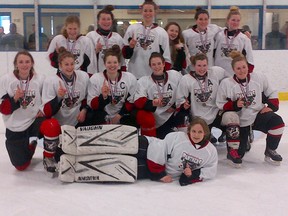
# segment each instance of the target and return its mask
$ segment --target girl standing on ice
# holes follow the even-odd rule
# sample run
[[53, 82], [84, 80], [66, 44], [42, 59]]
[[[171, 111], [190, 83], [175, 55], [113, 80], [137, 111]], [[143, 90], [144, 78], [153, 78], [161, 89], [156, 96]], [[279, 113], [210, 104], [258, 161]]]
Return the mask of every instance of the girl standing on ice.
[[209, 142], [210, 135], [210, 131], [208, 126], [204, 120], [200, 118], [194, 118], [191, 122], [186, 133], [184, 132], [174, 132], [167, 135], [164, 140], [162, 140], [152, 137], [146, 137], [145, 135], [143, 142], [146, 138], [148, 144], [147, 155], [147, 164], [151, 180], [167, 183], [172, 182], [175, 178], [179, 178], [179, 182], [181, 186], [195, 183], [214, 178], [217, 172], [218, 157], [216, 148]]
[[7, 73], [0, 78], [0, 94], [1, 100], [0, 107], [0, 111], [2, 115], [6, 129], [6, 146], [11, 163], [17, 170], [21, 171], [26, 169], [30, 165], [32, 157], [33, 157], [37, 143], [36, 137], [42, 137], [39, 131], [40, 123], [44, 120], [42, 112], [40, 111], [42, 87], [43, 86], [44, 76], [35, 73], [34, 68], [34, 60], [31, 54], [26, 51], [19, 51], [14, 58], [14, 69], [13, 73]]
[[124, 46], [122, 50], [123, 55], [125, 59], [129, 59], [128, 70], [135, 75], [137, 79], [141, 78], [142, 76], [151, 75], [151, 69], [149, 66], [149, 60], [151, 53], [156, 52], [162, 53], [165, 60], [165, 65], [166, 69], [170, 69], [171, 67], [170, 51], [169, 44], [169, 38], [167, 32], [156, 24], [152, 22], [154, 22], [155, 14], [158, 7], [153, 0], [145, 0], [141, 7], [142, 14], [143, 20], [141, 24], [137, 23], [129, 26], [125, 34], [124, 39]]
[[[96, 71], [99, 72], [103, 72], [106, 68], [105, 69], [104, 58], [105, 52], [115, 44], [117, 44], [122, 50], [123, 44], [123, 40], [121, 36], [117, 33], [116, 32], [112, 32], [112, 27], [114, 20], [114, 15], [112, 12], [114, 9], [112, 5], [108, 5], [97, 14], [98, 28], [94, 31], [88, 32], [87, 37], [91, 39], [93, 44], [94, 49], [96, 54], [95, 62], [96, 66]], [[124, 71], [126, 70], [125, 63], [125, 61], [121, 56], [121, 60], [120, 65]]]
[[182, 76], [180, 73], [174, 70], [165, 71], [165, 60], [163, 56], [159, 53], [156, 52], [151, 54], [149, 61], [149, 65], [153, 71], [152, 75], [146, 76], [141, 77], [138, 81], [137, 88], [134, 98], [134, 105], [138, 110], [136, 118], [137, 122], [140, 126], [142, 135], [155, 136], [159, 138], [164, 138], [166, 134], [172, 131], [172, 128], [176, 126], [177, 117], [174, 116], [175, 111], [176, 107], [175, 105], [176, 99], [176, 91], [180, 80]]
[[48, 51], [48, 56], [51, 62], [51, 65], [56, 68], [59, 68], [58, 56], [59, 54], [59, 47], [63, 47], [74, 55], [75, 61], [75, 69], [84, 71], [92, 74], [96, 72], [95, 63], [95, 52], [93, 48], [93, 45], [91, 41], [88, 37], [84, 36], [79, 33], [80, 29], [80, 21], [79, 16], [71, 15], [66, 18], [64, 26], [62, 30], [62, 34], [55, 36], [52, 40], [49, 46]]
[[186, 55], [184, 45], [184, 41], [179, 24], [175, 22], [171, 22], [167, 24], [164, 29], [167, 31], [169, 38], [170, 49], [171, 55], [172, 69], [173, 69], [180, 72], [185, 69], [186, 69], [187, 64], [186, 63]]
[[274, 164], [279, 165], [283, 158], [276, 152], [284, 129], [284, 123], [281, 117], [275, 113], [279, 109], [279, 104], [277, 92], [272, 88], [264, 74], [254, 73], [249, 73], [249, 65], [245, 57], [240, 52], [234, 51], [229, 55], [232, 59], [232, 67], [234, 71], [234, 76], [223, 80], [220, 85], [217, 96], [216, 102], [219, 109], [226, 111], [235, 111], [238, 113], [240, 120], [240, 144], [239, 149], [235, 151], [234, 157], [240, 160], [244, 157], [246, 150], [249, 131], [251, 124], [253, 130], [257, 130], [267, 133], [265, 155], [265, 160]]
[[241, 17], [238, 7], [232, 6], [226, 20], [227, 20], [227, 27], [217, 34], [215, 38], [215, 65], [223, 68], [226, 72], [226, 77], [233, 77], [234, 73], [231, 63], [232, 59], [229, 55], [233, 50], [241, 52], [246, 58], [248, 63], [248, 67], [250, 74], [254, 68], [254, 64], [252, 50], [251, 40], [239, 29]]
[[62, 47], [58, 51], [59, 53], [58, 57], [59, 69], [55, 75], [47, 77], [44, 83], [43, 88], [42, 100], [44, 105], [43, 112], [48, 119], [44, 121], [40, 128], [44, 136], [44, 166], [48, 172], [55, 172], [56, 164], [54, 157], [57, 147], [59, 143], [60, 125], [67, 125], [76, 126], [85, 124], [86, 116], [89, 107], [87, 106], [86, 102], [87, 90], [89, 78], [88, 74], [80, 70], [75, 70], [75, 59], [73, 54]]
[[196, 25], [192, 26], [192, 28], [187, 29], [183, 31], [183, 35], [185, 42], [185, 43], [188, 48], [191, 62], [193, 61], [193, 59], [197, 53], [202, 53], [207, 55], [208, 59], [209, 67], [213, 66], [214, 64], [213, 54], [214, 46], [214, 38], [215, 36], [222, 28], [214, 24], [209, 24], [209, 15], [208, 11], [201, 8], [202, 7], [197, 7], [196, 10], [195, 16], [194, 18], [196, 22]]
[[105, 70], [102, 72], [94, 74], [90, 79], [88, 90], [88, 103], [94, 112], [93, 123], [91, 124], [121, 124], [136, 125], [135, 121], [131, 114], [134, 106], [133, 103], [133, 98], [136, 88], [137, 81], [134, 75], [128, 72], [123, 72], [119, 70], [119, 66], [121, 61], [121, 50], [118, 45], [114, 45], [105, 52], [104, 57]]

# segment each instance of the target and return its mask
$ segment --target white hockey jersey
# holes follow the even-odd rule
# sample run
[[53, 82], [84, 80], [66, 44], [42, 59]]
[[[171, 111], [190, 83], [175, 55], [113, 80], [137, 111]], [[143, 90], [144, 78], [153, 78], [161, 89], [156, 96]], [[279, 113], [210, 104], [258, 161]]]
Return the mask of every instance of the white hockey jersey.
[[151, 75], [149, 76], [145, 76], [143, 77], [138, 80], [137, 89], [134, 97], [134, 101], [136, 101], [141, 98], [146, 98], [149, 100], [151, 100], [162, 97], [162, 101], [164, 102], [164, 106], [158, 107], [156, 109], [154, 113], [153, 114], [155, 118], [156, 122], [156, 128], [160, 127], [162, 125], [174, 114], [166, 111], [175, 104], [176, 100], [176, 91], [178, 87], [180, 80], [182, 76], [180, 73], [174, 70], [169, 70], [166, 74], [165, 81], [163, 86], [161, 86], [155, 81], [154, 80]]
[[[167, 32], [161, 27], [154, 25], [150, 28], [146, 28], [141, 24], [134, 24], [129, 26], [125, 34], [124, 39], [124, 46], [130, 46], [129, 45], [129, 39], [133, 38], [137, 40], [137, 44], [133, 50], [133, 54], [129, 60], [128, 69], [131, 73], [135, 75], [137, 79], [141, 78], [142, 76], [151, 75], [152, 71], [149, 65], [149, 60], [151, 53], [156, 52], [162, 53], [166, 63], [171, 63], [170, 49], [169, 44], [169, 38]], [[125, 47], [124, 47], [123, 54], [125, 59], [127, 56], [125, 53]]]
[[115, 83], [111, 83], [111, 81], [108, 81], [108, 78], [106, 74], [108, 72], [104, 71], [93, 75], [90, 79], [88, 89], [87, 104], [91, 107], [93, 108], [91, 104], [92, 100], [102, 95], [101, 87], [102, 88], [104, 81], [110, 86], [110, 88], [114, 89], [113, 93], [111, 90], [111, 95], [114, 94], [113, 98], [116, 100], [116, 104], [114, 104], [110, 103], [106, 105], [104, 109], [111, 118], [112, 118], [117, 114], [118, 114], [121, 109], [126, 101], [133, 103], [133, 97], [135, 93], [136, 89], [137, 81], [134, 75], [129, 72], [120, 72], [119, 74], [118, 81]]
[[[7, 95], [7, 93], [10, 98], [14, 97], [16, 91], [19, 86], [22, 90], [26, 90], [25, 98], [20, 100], [20, 107], [14, 110], [9, 110], [13, 112], [8, 115], [2, 115], [6, 128], [14, 132], [18, 132], [26, 130], [35, 120], [36, 116], [40, 110], [41, 104], [41, 98], [43, 83], [45, 76], [38, 74], [34, 74], [29, 82], [27, 80], [23, 81], [19, 80], [13, 73], [8, 73], [1, 76], [0, 81], [0, 92], [1, 104], [5, 102], [3, 96]], [[7, 101], [9, 104], [9, 99], [6, 99]], [[3, 110], [0, 111], [3, 113]]]
[[[43, 95], [42, 93], [43, 106], [48, 103], [52, 103], [50, 102], [57, 97], [57, 93], [59, 88], [59, 82], [61, 82], [62, 86], [66, 88], [67, 91], [61, 103], [59, 104], [60, 108], [58, 112], [53, 116], [58, 120], [60, 125], [68, 125], [75, 126], [78, 122], [77, 117], [80, 112], [80, 108], [82, 104], [82, 101], [86, 99], [87, 94], [87, 90], [89, 78], [88, 74], [79, 70], [75, 70], [75, 79], [74, 83], [65, 82], [58, 74], [50, 76], [46, 78], [43, 87]], [[59, 97], [58, 104], [61, 100]]]
[[179, 84], [180, 87], [177, 90], [177, 97], [176, 106], [179, 107], [186, 102], [187, 98], [190, 103], [190, 108], [192, 117], [198, 116], [204, 119], [208, 125], [212, 123], [216, 117], [219, 110], [216, 104], [216, 99], [218, 88], [220, 84], [220, 81], [224, 78], [225, 74], [225, 70], [216, 66], [214, 66], [208, 69], [207, 76], [205, 80], [200, 80], [198, 82], [191, 72], [183, 76]]
[[240, 98], [244, 98], [246, 102], [247, 106], [242, 108], [241, 110], [237, 112], [239, 116], [240, 120], [240, 126], [243, 127], [247, 126], [252, 125], [256, 118], [257, 114], [261, 111], [264, 106], [262, 102], [262, 91], [269, 99], [274, 98], [278, 98], [277, 92], [272, 88], [264, 74], [260, 73], [252, 72], [254, 73], [248, 74], [248, 79], [249, 81], [247, 87], [243, 90], [245, 91], [241, 90], [240, 84], [236, 81], [234, 77], [230, 77], [223, 80], [220, 85], [216, 99], [216, 103], [219, 109], [225, 110], [225, 104], [230, 101], [236, 101]]
[[[95, 52], [91, 39], [85, 36], [81, 36], [77, 38], [77, 40], [72, 42], [62, 35], [56, 35], [52, 40], [50, 44], [47, 52], [52, 66], [58, 68], [58, 61], [57, 57], [59, 56], [54, 56], [54, 52], [55, 52], [57, 48], [63, 47], [65, 48], [72, 53], [75, 57], [75, 70], [83, 70], [83, 67], [87, 67], [87, 72], [93, 75], [96, 71], [95, 58], [96, 60], [95, 53]], [[90, 60], [90, 65], [85, 65], [89, 62]]]
[[173, 132], [166, 135], [166, 136], [163, 140], [153, 137], [146, 137], [149, 142], [147, 153], [147, 159], [153, 162], [162, 166], [165, 166], [165, 170], [167, 174], [172, 176], [172, 178], [179, 178], [186, 166], [187, 163], [192, 170], [201, 169], [200, 176], [199, 176], [201, 180], [211, 179], [215, 177], [217, 172], [218, 156], [216, 148], [209, 142], [203, 146], [193, 144], [190, 139], [187, 133], [181, 132]]
[[[96, 67], [96, 72], [102, 72], [106, 69], [104, 63], [104, 59], [103, 61], [105, 51], [109, 48], [110, 48], [115, 44], [119, 45], [120, 49], [122, 49], [123, 45], [123, 40], [121, 36], [117, 33], [115, 32], [111, 32], [107, 37], [103, 35], [101, 35], [101, 33], [97, 31], [90, 31], [86, 36], [92, 40], [94, 51], [99, 40], [102, 46], [102, 50], [97, 54], [95, 55], [95, 59], [94, 59]], [[125, 60], [122, 56], [121, 65], [124, 66], [125, 66]]]
[[231, 65], [232, 59], [229, 55], [233, 50], [239, 51], [242, 53], [244, 49], [246, 53], [245, 56], [249, 64], [254, 65], [254, 61], [253, 58], [251, 41], [246, 35], [239, 31], [236, 35], [232, 37], [228, 37], [227, 34], [227, 28], [225, 28], [215, 36], [215, 66], [219, 66], [226, 70], [226, 77], [232, 77], [234, 74], [234, 72]]
[[196, 31], [196, 25], [191, 28], [187, 29], [182, 32], [185, 42], [185, 43], [188, 48], [190, 56], [194, 56], [199, 53], [203, 53], [207, 55], [208, 59], [208, 63], [209, 67], [213, 66], [214, 64], [213, 51], [214, 53], [214, 38], [215, 36], [222, 28], [214, 24], [209, 24], [205, 32], [201, 32]]

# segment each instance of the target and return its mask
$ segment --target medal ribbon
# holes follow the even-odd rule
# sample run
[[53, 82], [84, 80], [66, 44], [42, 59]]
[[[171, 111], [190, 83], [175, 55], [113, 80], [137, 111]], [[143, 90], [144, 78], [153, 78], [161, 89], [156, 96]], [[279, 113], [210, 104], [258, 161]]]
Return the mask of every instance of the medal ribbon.
[[112, 33], [111, 31], [107, 36], [102, 35], [102, 39], [103, 39], [105, 45], [105, 49], [108, 49], [109, 47], [109, 38], [111, 37]]
[[76, 77], [75, 74], [73, 74], [72, 87], [71, 89], [68, 84], [68, 83], [63, 76], [62, 72], [60, 72], [60, 76], [64, 83], [65, 87], [67, 91], [68, 96], [71, 100], [72, 102], [74, 95]]
[[[20, 85], [22, 90], [24, 90], [24, 93], [23, 102], [26, 102], [27, 95], [29, 87], [30, 77], [31, 76], [28, 76], [27, 81], [24, 85], [24, 82], [22, 81], [26, 81], [21, 79], [20, 80]], [[25, 89], [24, 87], [25, 84]]]
[[232, 45], [234, 40], [236, 36], [236, 35], [235, 33], [231, 39], [230, 39], [228, 35], [228, 31], [229, 30], [225, 31], [225, 34], [226, 38], [225, 36], [226, 43], [229, 49], [231, 48], [231, 44]]
[[247, 78], [246, 76], [246, 80], [245, 84], [241, 83], [237, 77], [236, 78], [236, 79], [240, 87], [241, 91], [243, 94], [246, 102], [248, 102], [248, 97], [249, 87], [249, 83]]
[[112, 102], [115, 101], [115, 93], [117, 92], [118, 78], [118, 76], [115, 81], [115, 84], [113, 84], [113, 83], [108, 77], [108, 82], [111, 94], [112, 100]]
[[143, 29], [144, 27], [143, 32], [143, 33], [145, 37], [144, 41], [144, 45], [146, 45], [148, 38], [149, 35], [152, 27], [154, 25], [152, 24], [151, 26], [147, 27], [146, 28], [143, 24]]
[[[203, 95], [205, 95], [206, 91], [207, 93], [208, 85], [208, 78], [207, 73], [204, 80], [204, 82], [201, 82], [196, 75], [194, 76], [200, 88]], [[206, 102], [208, 99], [209, 98], [205, 98], [203, 99], [206, 100], [201, 102]]]
[[73, 54], [74, 56], [75, 45], [76, 47], [77, 39], [76, 41], [72, 41], [68, 39], [67, 38], [66, 44], [67, 42], [67, 50]]
[[[205, 49], [208, 39], [208, 31], [205, 30], [204, 32], [200, 32], [199, 30], [199, 32], [201, 43]], [[205, 41], [203, 38], [203, 34], [205, 34]], [[206, 49], [204, 55], [205, 53], [206, 55], [207, 51]]]

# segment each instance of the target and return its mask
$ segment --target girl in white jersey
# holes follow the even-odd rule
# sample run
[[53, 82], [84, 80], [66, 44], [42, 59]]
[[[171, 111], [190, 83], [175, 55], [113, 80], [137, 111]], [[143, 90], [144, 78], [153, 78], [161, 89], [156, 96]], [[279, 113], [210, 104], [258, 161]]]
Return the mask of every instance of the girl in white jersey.
[[[88, 32], [87, 37], [91, 39], [93, 44], [94, 49], [96, 54], [95, 62], [96, 66], [96, 71], [98, 72], [102, 72], [106, 69], [103, 61], [106, 50], [110, 48], [115, 44], [117, 44], [122, 50], [123, 44], [123, 40], [121, 36], [117, 33], [116, 32], [112, 32], [112, 27], [114, 19], [114, 14], [113, 16], [112, 10], [114, 9], [112, 5], [107, 5], [104, 9], [100, 10], [97, 16], [98, 28], [94, 31]], [[122, 71], [126, 71], [125, 62], [124, 58], [121, 58], [121, 62], [120, 63], [122, 67]]]
[[58, 60], [59, 64], [59, 69], [55, 75], [47, 77], [44, 83], [43, 88], [42, 100], [44, 105], [43, 112], [48, 119], [44, 121], [40, 128], [44, 136], [44, 166], [48, 172], [55, 172], [55, 164], [54, 157], [59, 141], [60, 125], [66, 125], [77, 126], [85, 124], [86, 115], [88, 108], [86, 101], [87, 90], [89, 78], [88, 74], [79, 70], [75, 70], [75, 63], [73, 54], [62, 47], [59, 50]]
[[209, 141], [210, 133], [209, 127], [203, 119], [199, 118], [194, 118], [188, 128], [187, 132], [174, 132], [167, 135], [164, 140], [152, 137], [145, 137], [140, 140], [140, 144], [145, 143], [145, 139], [148, 144], [147, 155], [147, 164], [151, 180], [169, 183], [178, 178], [181, 186], [195, 183], [214, 178], [217, 172], [218, 157], [216, 149]]
[[181, 73], [174, 70], [165, 71], [165, 60], [163, 56], [159, 53], [156, 52], [151, 54], [151, 56], [149, 60], [149, 64], [153, 72], [151, 76], [144, 76], [139, 79], [137, 85], [137, 90], [134, 97], [134, 102], [135, 106], [138, 110], [136, 119], [141, 128], [141, 135], [156, 136], [159, 138], [164, 138], [166, 134], [172, 131], [172, 128], [176, 126], [177, 117], [173, 115], [175, 114], [176, 91], [180, 80], [182, 76]]
[[142, 24], [138, 23], [129, 26], [125, 34], [124, 39], [124, 46], [122, 51], [124, 58], [129, 59], [128, 70], [135, 75], [137, 79], [141, 78], [143, 76], [147, 75], [151, 75], [152, 72], [149, 66], [149, 59], [152, 52], [158, 52], [162, 54], [165, 60], [166, 69], [170, 69], [171, 67], [170, 51], [169, 44], [169, 38], [167, 33], [164, 29], [153, 23], [155, 16], [156, 10], [158, 7], [153, 0], [146, 0], [142, 5], [142, 15], [143, 19]]
[[6, 146], [12, 165], [19, 171], [25, 170], [29, 166], [37, 144], [36, 137], [41, 137], [39, 130], [40, 124], [44, 119], [41, 110], [40, 112], [42, 88], [44, 77], [39, 74], [36, 74], [33, 67], [34, 65], [34, 61], [32, 55], [26, 51], [19, 51], [14, 58], [14, 69], [13, 73], [7, 73], [0, 78], [0, 95], [1, 99], [0, 106], [0, 111], [2, 115], [6, 129]]
[[181, 72], [185, 69], [186, 69], [187, 64], [186, 61], [186, 56], [184, 44], [183, 45], [184, 41], [181, 31], [181, 28], [178, 23], [174, 22], [169, 22], [165, 27], [164, 29], [167, 31], [169, 37], [169, 41], [170, 47], [171, 57], [172, 69]]
[[235, 153], [235, 157], [242, 158], [245, 154], [249, 130], [250, 124], [254, 130], [259, 130], [267, 134], [265, 156], [265, 160], [274, 164], [279, 165], [282, 160], [282, 158], [276, 151], [280, 141], [284, 128], [284, 123], [281, 117], [274, 112], [278, 110], [279, 102], [277, 96], [277, 92], [271, 88], [271, 86], [264, 74], [254, 73], [249, 73], [248, 63], [245, 57], [238, 52], [233, 51], [230, 55], [232, 58], [232, 67], [235, 73], [233, 77], [228, 78], [222, 81], [220, 85], [217, 97], [217, 106], [224, 111], [228, 110], [232, 110], [238, 113], [240, 120], [240, 147]]
[[88, 37], [84, 36], [79, 33], [80, 27], [80, 20], [78, 16], [72, 15], [66, 18], [64, 26], [61, 34], [54, 37], [50, 43], [47, 53], [53, 67], [59, 68], [58, 57], [60, 47], [63, 47], [74, 55], [75, 61], [75, 68], [92, 74], [96, 72], [95, 63], [94, 61], [95, 57], [95, 52], [93, 48], [93, 45], [91, 41]]
[[[203, 53], [207, 55], [208, 59], [209, 67], [213, 66], [214, 64], [213, 54], [214, 46], [214, 40], [215, 36], [222, 28], [214, 24], [209, 24], [209, 15], [208, 11], [201, 8], [202, 7], [197, 7], [196, 10], [195, 16], [194, 18], [196, 22], [196, 25], [192, 26], [192, 28], [187, 29], [183, 31], [183, 35], [185, 42], [185, 43], [188, 48], [191, 62], [193, 61], [194, 56], [198, 53]], [[193, 66], [192, 64], [192, 68], [193, 70]]]
[[238, 144], [239, 137], [231, 134], [230, 131], [239, 131], [239, 118], [235, 112], [224, 112], [216, 106], [216, 98], [219, 86], [221, 81], [225, 76], [225, 72], [222, 68], [215, 66], [208, 68], [208, 58], [205, 54], [201, 53], [195, 55], [193, 59], [192, 64], [194, 65], [195, 71], [191, 71], [190, 73], [183, 76], [179, 84], [180, 88], [177, 89], [177, 97], [176, 106], [181, 108], [179, 112], [189, 113], [193, 117], [197, 116], [200, 117], [206, 121], [210, 128], [215, 127], [220, 128], [223, 132], [225, 129], [228, 136], [227, 140], [228, 152], [227, 157], [232, 158], [233, 156], [233, 151], [235, 143]]
[[234, 72], [231, 66], [232, 59], [229, 55], [233, 50], [241, 52], [246, 58], [249, 66], [249, 72], [251, 73], [254, 68], [254, 64], [252, 52], [252, 48], [251, 41], [245, 34], [241, 32], [241, 29], [239, 29], [241, 17], [238, 7], [232, 6], [226, 20], [227, 20], [227, 27], [225, 28], [215, 36], [215, 65], [224, 68], [226, 71], [226, 77], [230, 77], [234, 75]]
[[133, 98], [136, 88], [137, 81], [134, 75], [128, 72], [123, 72], [119, 70], [119, 66], [121, 61], [121, 50], [118, 45], [114, 45], [106, 51], [104, 57], [105, 70], [102, 72], [94, 74], [91, 78], [89, 83], [87, 100], [89, 105], [92, 109], [94, 111], [94, 115], [92, 124], [116, 124], [120, 123], [121, 124], [136, 125], [135, 118], [136, 117], [132, 117], [131, 112], [134, 106], [133, 103]]

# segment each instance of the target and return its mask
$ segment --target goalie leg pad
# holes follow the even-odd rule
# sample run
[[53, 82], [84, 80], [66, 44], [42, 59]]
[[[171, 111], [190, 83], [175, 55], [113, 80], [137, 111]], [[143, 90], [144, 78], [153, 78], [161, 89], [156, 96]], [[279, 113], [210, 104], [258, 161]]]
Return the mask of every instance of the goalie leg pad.
[[137, 159], [132, 156], [123, 155], [105, 154], [85, 155], [77, 156], [64, 154], [60, 157], [59, 170], [59, 179], [64, 182], [135, 182], [137, 178]]
[[62, 131], [62, 149], [65, 153], [73, 155], [88, 155], [109, 153], [124, 154], [136, 154], [138, 151], [138, 132], [136, 127], [124, 125], [116, 125], [111, 124], [107, 125], [99, 125], [78, 127], [77, 129], [71, 126], [65, 125], [61, 127]]

